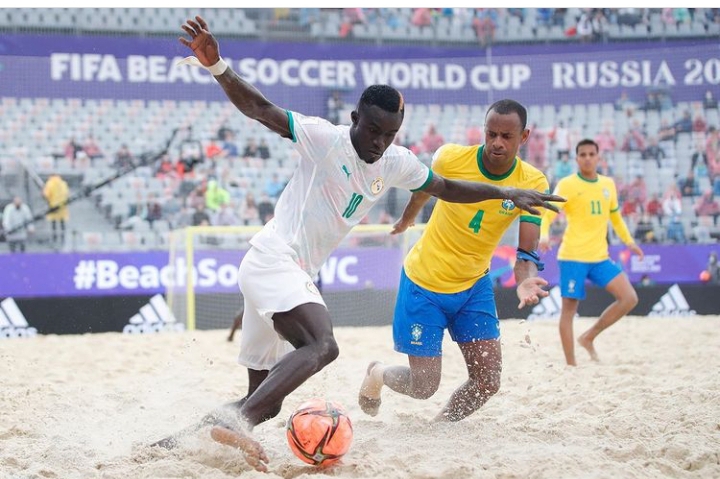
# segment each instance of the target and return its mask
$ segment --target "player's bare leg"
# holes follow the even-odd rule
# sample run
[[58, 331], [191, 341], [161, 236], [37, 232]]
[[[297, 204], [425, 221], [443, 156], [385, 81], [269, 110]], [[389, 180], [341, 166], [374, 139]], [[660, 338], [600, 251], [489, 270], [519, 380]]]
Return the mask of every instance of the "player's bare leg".
[[[385, 385], [396, 392], [417, 399], [426, 399], [432, 396], [438, 389], [441, 377], [442, 361], [442, 356], [430, 357], [408, 356], [409, 366], [385, 366], [380, 364], [372, 365], [372, 372], [366, 378], [369, 388], [369, 392], [364, 394], [372, 399], [373, 388], [381, 387]], [[372, 408], [367, 411], [363, 408], [364, 412], [374, 416]], [[361, 387], [360, 400], [363, 396], [363, 387]], [[376, 396], [379, 400], [379, 389]], [[367, 385], [365, 380], [363, 386]]]
[[315, 303], [305, 303], [287, 312], [275, 313], [273, 319], [275, 330], [295, 347], [295, 350], [288, 353], [270, 370], [266, 378], [250, 396], [240, 409], [242, 417], [246, 418], [251, 427], [258, 424], [276, 409], [287, 396], [320, 370], [337, 358], [339, 350], [332, 331], [332, 323], [329, 313], [323, 305]]
[[372, 361], [367, 368], [366, 374], [361, 386], [358, 398], [358, 403], [363, 411], [370, 416], [377, 416], [381, 403], [381, 392], [383, 385], [383, 378], [384, 366], [378, 361]]
[[574, 351], [574, 344], [573, 321], [578, 309], [579, 300], [571, 298], [562, 297], [562, 306], [559, 323], [559, 332], [562, 346], [567, 364], [572, 366], [576, 366], [576, 363]]
[[269, 458], [260, 444], [260, 443], [253, 439], [248, 431], [241, 427], [235, 427], [231, 429], [222, 425], [217, 425], [212, 427], [211, 432], [211, 436], [216, 442], [242, 450], [246, 462], [256, 470], [262, 472], [267, 472], [267, 468], [266, 464], [269, 462]]
[[237, 329], [241, 327], [243, 318], [244, 310], [243, 310], [235, 316], [229, 335], [227, 339], [228, 342], [232, 342], [234, 339], [234, 335]]
[[595, 323], [585, 332], [578, 339], [578, 343], [588, 351], [592, 360], [598, 361], [599, 359], [593, 343], [596, 337], [604, 330], [616, 322], [632, 310], [638, 304], [638, 297], [628, 278], [625, 274], [619, 274], [606, 286], [606, 290], [615, 297], [615, 301], [606, 308]]
[[501, 381], [502, 361], [501, 343], [499, 339], [493, 340], [483, 340], [458, 344], [464, 356], [468, 372], [468, 379], [464, 384], [454, 391], [446, 405], [439, 414], [435, 417], [435, 421], [459, 421], [471, 415], [486, 403], [499, 390]]

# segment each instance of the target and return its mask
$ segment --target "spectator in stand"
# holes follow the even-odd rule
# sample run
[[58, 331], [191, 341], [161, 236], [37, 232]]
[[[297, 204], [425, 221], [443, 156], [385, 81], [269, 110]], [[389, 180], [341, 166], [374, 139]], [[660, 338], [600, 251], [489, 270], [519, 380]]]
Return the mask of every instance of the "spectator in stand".
[[34, 233], [34, 226], [31, 222], [33, 218], [30, 208], [23, 202], [21, 197], [15, 196], [12, 203], [5, 206], [2, 217], [2, 225], [10, 253], [14, 253], [18, 251], [22, 253], [26, 251], [26, 242], [28, 238], [28, 234]]
[[301, 27], [306, 30], [310, 29], [311, 25], [320, 21], [322, 17], [320, 8], [298, 8], [298, 22]]
[[225, 153], [221, 146], [219, 142], [214, 139], [210, 139], [210, 140], [206, 142], [205, 148], [205, 158], [209, 159], [214, 168], [217, 163], [217, 159], [225, 157]]
[[720, 204], [714, 197], [712, 189], [707, 189], [698, 199], [695, 205], [695, 213], [697, 217], [707, 216], [713, 218], [713, 225], [717, 225], [718, 216], [720, 216]]
[[564, 121], [559, 121], [557, 126], [550, 132], [550, 140], [551, 144], [555, 149], [557, 158], [561, 159], [565, 154], [569, 160], [571, 146], [570, 139], [570, 131], [565, 126]]
[[133, 155], [128, 148], [127, 144], [122, 144], [118, 151], [115, 153], [115, 157], [114, 162], [112, 166], [117, 169], [124, 170], [124, 169], [133, 168], [135, 159]]
[[274, 209], [275, 205], [266, 194], [261, 195], [261, 196], [257, 206], [260, 219], [261, 222], [264, 226], [274, 215]]
[[211, 218], [212, 224], [216, 226], [237, 226], [240, 222], [238, 216], [235, 212], [235, 206], [231, 200], [229, 202], [222, 204], [219, 209]]
[[655, 235], [653, 226], [649, 216], [647, 213], [642, 213], [639, 218], [636, 225], [633, 236], [636, 242], [643, 243], [656, 243], [657, 241]]
[[557, 181], [569, 175], [573, 174], [574, 170], [573, 166], [569, 160], [569, 152], [564, 152], [558, 161], [554, 164], [554, 180]]
[[207, 182], [207, 188], [205, 194], [205, 205], [210, 212], [211, 213], [217, 212], [221, 207], [221, 206], [230, 202], [230, 195], [228, 191], [221, 187], [215, 179], [212, 179]]
[[659, 198], [657, 193], [653, 193], [645, 206], [644, 210], [650, 218], [656, 217], [661, 225], [662, 224], [663, 212], [662, 204]]
[[152, 229], [154, 226], [155, 222], [163, 218], [163, 212], [161, 203], [156, 192], [152, 192], [148, 194], [147, 206], [147, 210], [145, 218]]
[[549, 26], [551, 25], [554, 13], [555, 8], [537, 8], [536, 15], [536, 22], [538, 26]]
[[260, 158], [259, 150], [255, 138], [249, 138], [243, 153], [243, 156], [247, 158]]
[[227, 127], [219, 128], [218, 134], [218, 138], [220, 142], [220, 146], [223, 152], [223, 156], [227, 158], [235, 158], [239, 157], [239, 151], [236, 143], [235, 136], [235, 132]]
[[694, 141], [694, 150], [691, 156], [691, 169], [697, 177], [709, 176], [710, 166], [706, 153], [706, 145], [700, 141]]
[[661, 159], [665, 159], [666, 155], [663, 149], [659, 146], [658, 141], [656, 137], [650, 137], [648, 140], [648, 144], [642, 152], [642, 160], [655, 160], [655, 161], [659, 170], [661, 167]]
[[635, 224], [638, 217], [642, 212], [643, 205], [641, 201], [636, 197], [628, 197], [628, 199], [622, 203], [621, 215], [629, 220], [631, 224]]
[[327, 105], [327, 118], [331, 123], [336, 124], [340, 124], [340, 115], [344, 107], [344, 103], [339, 90], [333, 90], [331, 94], [328, 98]]
[[699, 186], [695, 178], [694, 171], [691, 169], [685, 178], [681, 178], [678, 182], [678, 186], [680, 190], [683, 197], [694, 197], [699, 195]]
[[669, 218], [673, 216], [682, 216], [682, 210], [681, 193], [678, 187], [674, 185], [670, 185], [663, 196], [662, 204], [663, 216]]
[[271, 155], [270, 152], [269, 146], [267, 142], [263, 137], [260, 141], [258, 148], [258, 153], [261, 159], [266, 160], [264, 159], [269, 159]]
[[89, 135], [86, 139], [83, 145], [83, 150], [90, 160], [93, 165], [95, 159], [105, 157], [101, 150], [93, 136], [94, 135]]
[[715, 126], [711, 126], [708, 130], [708, 134], [705, 143], [705, 157], [709, 176], [712, 183], [718, 178], [720, 178], [720, 131]]
[[703, 108], [707, 110], [708, 109], [718, 109], [718, 100], [716, 99], [712, 90], [707, 90], [703, 98]]
[[496, 28], [498, 17], [497, 9], [491, 8], [476, 8], [474, 16], [471, 23], [480, 44], [483, 47], [494, 42]]
[[[524, 158], [528, 162], [542, 171], [544, 171], [548, 168], [547, 159], [547, 146], [545, 134], [538, 128], [536, 124], [532, 124], [530, 131], [530, 134], [526, 143], [527, 153]], [[468, 144], [482, 144], [482, 142], [476, 142]]]
[[631, 200], [636, 200], [640, 203], [640, 208], [642, 209], [647, 200], [647, 187], [643, 175], [637, 175], [635, 179], [627, 186], [627, 198]]
[[638, 119], [635, 119], [625, 135], [622, 143], [621, 150], [626, 152], [635, 151], [642, 152], [645, 148], [645, 136]]
[[359, 24], [366, 24], [367, 22], [365, 15], [362, 8], [343, 8], [343, 17], [342, 22], [340, 27], [339, 36], [343, 38], [347, 37], [351, 32], [354, 25]]
[[411, 24], [416, 27], [432, 26], [433, 22], [433, 16], [431, 8], [414, 8], [411, 18]]
[[192, 216], [192, 226], [208, 226], [212, 224], [210, 217], [207, 212], [204, 204], [200, 203], [197, 206]]
[[581, 42], [585, 43], [593, 41], [592, 8], [583, 8], [581, 13], [577, 21], [576, 30], [576, 34]]
[[691, 118], [691, 114], [689, 110], [685, 110], [683, 113], [683, 117], [677, 121], [674, 125], [675, 132], [676, 134], [681, 133], [688, 133], [692, 132], [693, 127], [693, 123]]
[[430, 124], [425, 134], [421, 140], [421, 152], [427, 153], [431, 155], [441, 146], [445, 143], [443, 136], [438, 132], [437, 132], [434, 124]]
[[712, 219], [708, 216], [701, 216], [697, 218], [697, 220], [692, 223], [692, 239], [696, 242], [702, 244], [708, 244], [713, 242], [713, 239], [711, 235]]
[[615, 102], [614, 106], [616, 111], [621, 111], [625, 112], [627, 116], [631, 116], [634, 111], [637, 107], [636, 103], [629, 99], [627, 91], [623, 90], [619, 98]]
[[692, 125], [692, 133], [693, 139], [704, 142], [707, 129], [707, 122], [701, 112], [696, 112]]
[[690, 12], [688, 8], [672, 8], [672, 14], [676, 24], [678, 27], [682, 24], [691, 24], [692, 18]]
[[76, 141], [73, 136], [65, 146], [64, 153], [65, 157], [73, 161], [73, 167], [79, 153], [83, 151], [82, 146]]
[[599, 150], [599, 155], [606, 158], [610, 159], [614, 158], [615, 153], [617, 149], [617, 142], [613, 133], [611, 133], [609, 124], [608, 126], [606, 123], [602, 131], [595, 136], [594, 141], [598, 144]]
[[469, 126], [466, 132], [466, 141], [468, 145], [483, 144], [484, 142], [484, 133], [483, 129], [478, 126], [474, 124]]
[[248, 193], [243, 201], [240, 206], [240, 220], [244, 226], [252, 225], [256, 225], [260, 223], [260, 216], [258, 206], [252, 193]]
[[653, 91], [649, 90], [646, 93], [646, 99], [644, 107], [643, 107], [645, 111], [661, 111], [662, 105], [659, 97], [657, 93]]
[[273, 173], [271, 178], [266, 182], [265, 192], [270, 198], [277, 199], [280, 195], [284, 188], [286, 183], [280, 180], [278, 173]]

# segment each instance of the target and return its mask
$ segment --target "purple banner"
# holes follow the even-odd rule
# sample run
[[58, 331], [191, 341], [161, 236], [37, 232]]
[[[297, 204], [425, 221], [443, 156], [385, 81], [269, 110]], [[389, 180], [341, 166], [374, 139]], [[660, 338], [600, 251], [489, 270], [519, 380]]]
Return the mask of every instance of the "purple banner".
[[[660, 85], [667, 86], [674, 101], [700, 101], [706, 89], [717, 89], [720, 84], [720, 55], [716, 41], [645, 43], [640, 44], [503, 46], [485, 50], [476, 48], [442, 48], [337, 44], [276, 43], [221, 39], [223, 55], [231, 66], [280, 106], [310, 114], [323, 114], [329, 90], [345, 91], [345, 102], [354, 102], [365, 87], [374, 83], [389, 83], [403, 91], [408, 103], [487, 104], [502, 97], [511, 97], [527, 105], [614, 102], [624, 90], [632, 101], [643, 102], [647, 89]], [[32, 97], [201, 100], [225, 101], [225, 96], [206, 71], [174, 64], [190, 52], [174, 38], [86, 37], [0, 34], [0, 92], [1, 96]]]
[[[167, 252], [43, 254], [0, 254], [0, 297], [106, 296], [165, 293], [169, 287], [185, 288], [188, 271], [184, 257], [178, 258], [170, 265]], [[341, 291], [367, 289], [396, 289], [403, 257], [400, 249], [372, 248], [339, 249], [327, 260], [320, 273], [325, 291]], [[625, 248], [613, 246], [610, 255], [629, 275], [634, 283], [645, 273], [657, 283], [698, 283], [700, 271], [704, 271], [710, 251], [720, 251], [720, 245], [702, 245], [664, 246], [644, 245], [645, 257], [641, 262]], [[197, 251], [193, 272], [197, 293], [238, 293], [237, 269], [243, 254], [239, 251]], [[499, 247], [493, 258], [491, 275], [505, 286], [514, 286], [512, 270], [515, 260], [515, 248], [507, 246]], [[554, 251], [543, 256], [547, 268], [541, 275], [553, 285], [558, 283], [558, 270]]]
[[[170, 288], [181, 291], [185, 289], [188, 278], [188, 269], [185, 257], [178, 257], [170, 264], [167, 252], [136, 252], [132, 253], [40, 254], [0, 254], [0, 297], [106, 296], [165, 293]], [[321, 271], [324, 291], [338, 291], [370, 288], [388, 289], [397, 287], [402, 259], [402, 251], [382, 248], [363, 248], [354, 250], [339, 249], [328, 258]], [[238, 267], [245, 252], [240, 251], [219, 250], [215, 251], [198, 251], [193, 259], [194, 267], [191, 274], [198, 293], [238, 293]]]

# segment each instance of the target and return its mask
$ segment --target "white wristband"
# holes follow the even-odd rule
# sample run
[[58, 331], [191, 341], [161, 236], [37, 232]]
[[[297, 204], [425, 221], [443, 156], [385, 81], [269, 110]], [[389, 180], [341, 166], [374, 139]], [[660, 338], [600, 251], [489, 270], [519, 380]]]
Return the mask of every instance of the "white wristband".
[[223, 74], [227, 69], [228, 65], [221, 56], [216, 64], [206, 68], [213, 76], [218, 76]]
[[220, 57], [218, 61], [213, 65], [209, 67], [204, 66], [200, 62], [195, 56], [189, 56], [177, 62], [178, 65], [189, 65], [203, 68], [210, 72], [212, 75], [217, 76], [221, 75], [225, 72], [228, 67], [227, 63]]

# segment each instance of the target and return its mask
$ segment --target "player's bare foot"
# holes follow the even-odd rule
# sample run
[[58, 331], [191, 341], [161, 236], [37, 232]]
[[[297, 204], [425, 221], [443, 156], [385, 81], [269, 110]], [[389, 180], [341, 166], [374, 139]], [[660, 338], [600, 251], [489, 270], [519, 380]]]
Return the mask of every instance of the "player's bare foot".
[[594, 348], [593, 340], [587, 338], [586, 334], [584, 334], [579, 337], [577, 341], [579, 345], [586, 349], [592, 361], [599, 361], [599, 358]]
[[243, 452], [246, 461], [250, 465], [257, 471], [264, 472], [268, 470], [266, 465], [270, 460], [261, 445], [256, 441], [246, 434], [235, 431], [223, 426], [213, 426], [211, 433], [211, 437], [217, 442], [239, 449]]
[[381, 403], [381, 390], [383, 385], [382, 368], [376, 367], [382, 364], [378, 361], [374, 361], [369, 364], [365, 377], [361, 386], [358, 398], [358, 403], [363, 411], [370, 416], [377, 416]]

